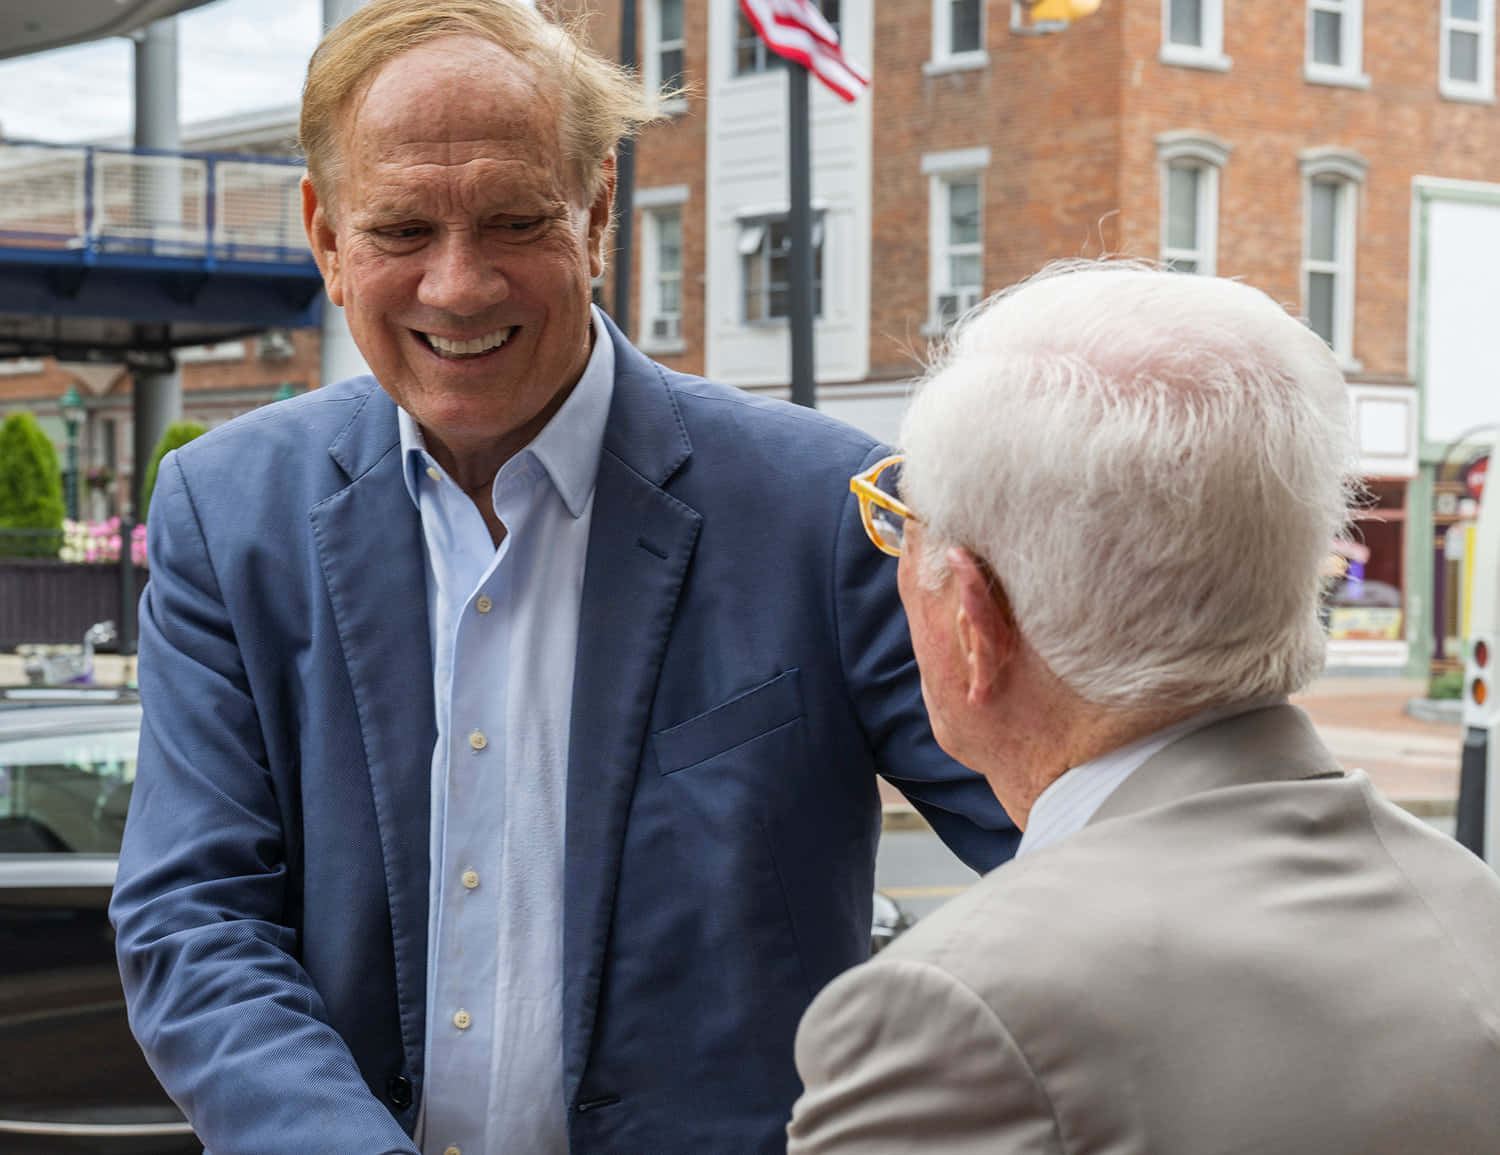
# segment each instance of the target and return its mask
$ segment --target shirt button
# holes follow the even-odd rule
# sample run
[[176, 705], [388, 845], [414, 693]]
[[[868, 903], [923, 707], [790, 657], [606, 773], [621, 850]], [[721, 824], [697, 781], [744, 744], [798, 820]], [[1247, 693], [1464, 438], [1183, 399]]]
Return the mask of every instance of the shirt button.
[[430, 466], [426, 470], [427, 475], [434, 481], [441, 481], [441, 473], [436, 467]]
[[482, 595], [476, 599], [475, 605], [477, 610], [480, 614], [486, 614], [490, 612], [493, 607], [493, 602], [488, 596]]
[[464, 887], [472, 890], [478, 886], [480, 879], [478, 873], [472, 869], [468, 869], [462, 874], [461, 880]]
[[472, 1025], [472, 1019], [468, 1011], [461, 1009], [454, 1014], [452, 1022], [458, 1030], [466, 1030]]
[[472, 749], [476, 751], [480, 751], [487, 747], [487, 739], [481, 731], [475, 730], [469, 735], [469, 743]]

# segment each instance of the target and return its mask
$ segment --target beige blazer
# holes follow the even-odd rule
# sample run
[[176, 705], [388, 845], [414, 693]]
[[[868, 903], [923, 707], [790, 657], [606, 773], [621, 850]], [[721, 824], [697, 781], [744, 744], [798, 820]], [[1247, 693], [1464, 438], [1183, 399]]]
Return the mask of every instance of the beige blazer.
[[1276, 705], [1212, 725], [1165, 748], [1126, 780], [1083, 831], [991, 873], [882, 953], [831, 983], [806, 1012], [797, 1039], [797, 1063], [806, 1088], [789, 1125], [789, 1155], [835, 1152], [1049, 1153], [1119, 1155], [1494, 1155], [1500, 1152], [1500, 879], [1467, 851], [1377, 796], [1363, 773], [1342, 774], [1300, 710]]

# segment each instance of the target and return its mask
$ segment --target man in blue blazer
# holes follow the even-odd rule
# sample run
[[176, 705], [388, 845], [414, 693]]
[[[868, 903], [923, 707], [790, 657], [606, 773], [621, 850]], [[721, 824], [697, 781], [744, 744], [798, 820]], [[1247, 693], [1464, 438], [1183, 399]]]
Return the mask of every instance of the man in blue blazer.
[[324, 39], [304, 90], [305, 210], [313, 251], [373, 373], [258, 412], [209, 434], [164, 460], [152, 503], [139, 670], [146, 723], [112, 911], [132, 1025], [159, 1077], [212, 1152], [738, 1152], [778, 1150], [798, 1086], [791, 1046], [799, 1015], [822, 985], [867, 954], [880, 772], [902, 787], [961, 858], [982, 871], [1009, 857], [1017, 835], [981, 779], [941, 755], [930, 734], [891, 565], [869, 552], [846, 480], [882, 455], [871, 439], [814, 413], [671, 372], [645, 359], [589, 302], [590, 280], [602, 270], [617, 140], [647, 114], [637, 85], [516, 0], [376, 0]]

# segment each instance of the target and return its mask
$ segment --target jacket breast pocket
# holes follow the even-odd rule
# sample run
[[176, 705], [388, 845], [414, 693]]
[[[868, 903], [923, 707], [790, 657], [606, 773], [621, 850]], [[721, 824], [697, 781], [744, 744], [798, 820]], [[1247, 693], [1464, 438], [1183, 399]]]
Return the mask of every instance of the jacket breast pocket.
[[652, 735], [651, 740], [659, 773], [667, 775], [692, 767], [789, 724], [804, 715], [799, 670], [794, 668], [703, 713]]

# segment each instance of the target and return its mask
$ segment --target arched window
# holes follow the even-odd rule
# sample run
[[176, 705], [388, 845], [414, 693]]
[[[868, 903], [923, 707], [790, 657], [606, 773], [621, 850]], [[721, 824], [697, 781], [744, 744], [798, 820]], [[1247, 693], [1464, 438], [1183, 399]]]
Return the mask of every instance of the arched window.
[[1217, 227], [1220, 171], [1228, 161], [1229, 146], [1212, 135], [1188, 131], [1162, 133], [1156, 140], [1161, 182], [1160, 259], [1177, 271], [1213, 276], [1217, 270]]

